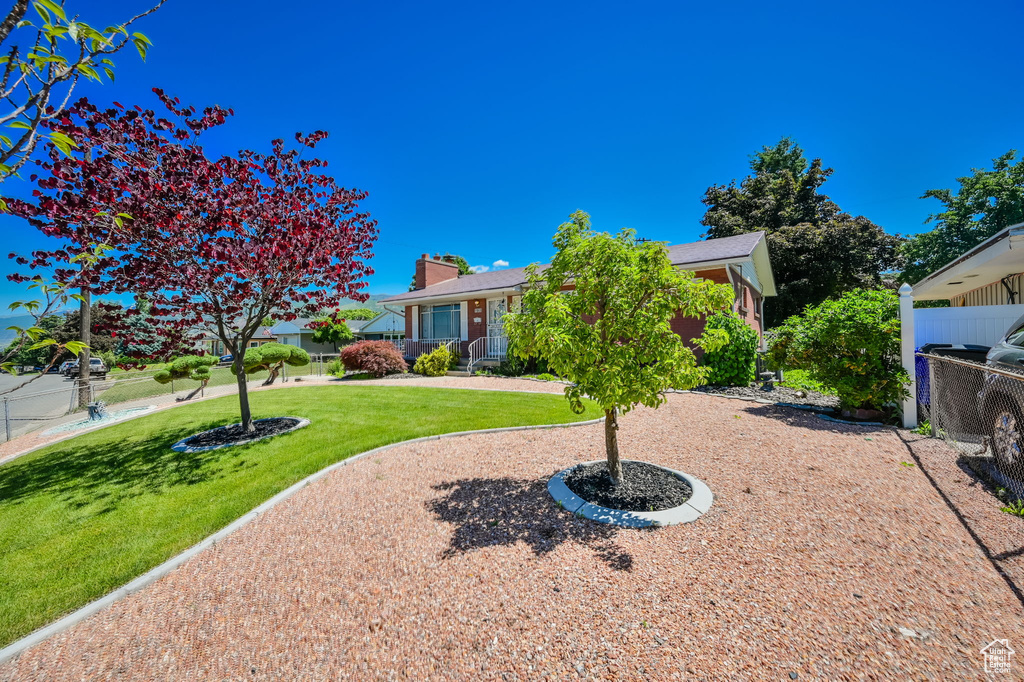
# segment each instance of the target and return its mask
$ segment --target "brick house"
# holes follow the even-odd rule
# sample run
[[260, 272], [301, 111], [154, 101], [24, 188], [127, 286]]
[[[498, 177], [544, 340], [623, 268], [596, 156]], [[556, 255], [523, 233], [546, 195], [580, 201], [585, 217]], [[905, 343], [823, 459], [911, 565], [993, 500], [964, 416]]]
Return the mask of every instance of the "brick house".
[[[405, 306], [405, 355], [415, 357], [445, 343], [451, 343], [470, 364], [500, 361], [508, 348], [501, 317], [508, 311], [514, 309], [526, 283], [525, 268], [516, 268], [459, 276], [457, 266], [436, 255], [423, 254], [415, 263], [414, 290], [385, 299], [381, 303]], [[760, 335], [763, 331], [763, 299], [776, 293], [764, 232], [756, 232], [730, 237], [669, 246], [668, 251], [673, 264], [681, 269], [693, 271], [697, 277], [732, 285], [736, 296], [732, 308]], [[688, 342], [702, 333], [704, 318], [689, 318], [679, 315], [671, 323], [672, 329]]]

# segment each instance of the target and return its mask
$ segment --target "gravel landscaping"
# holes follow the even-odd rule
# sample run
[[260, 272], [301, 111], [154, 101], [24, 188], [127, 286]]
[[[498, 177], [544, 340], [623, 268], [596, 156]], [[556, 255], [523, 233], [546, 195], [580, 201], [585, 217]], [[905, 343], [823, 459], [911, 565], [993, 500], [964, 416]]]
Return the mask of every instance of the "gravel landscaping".
[[757, 386], [740, 387], [736, 386], [721, 386], [705, 385], [691, 389], [695, 392], [716, 394], [765, 400], [777, 403], [787, 403], [805, 405], [816, 407], [837, 409], [839, 405], [838, 397], [823, 394], [813, 391], [801, 391], [783, 386], [777, 386], [767, 389]]
[[[979, 650], [995, 638], [1008, 638], [1019, 652], [1024, 624], [1022, 603], [919, 467], [902, 466], [914, 458], [896, 430], [830, 423], [794, 409], [691, 394], [675, 394], [659, 410], [637, 409], [619, 419], [622, 455], [655, 462], [702, 478], [717, 495], [711, 511], [694, 523], [653, 530], [620, 529], [579, 518], [552, 505], [545, 482], [568, 465], [603, 458], [603, 425], [489, 434], [409, 444], [351, 463], [297, 494], [154, 584], [0, 666], [0, 680], [103, 679], [517, 679], [986, 679]], [[976, 495], [968, 516], [982, 518], [1009, 550], [1020, 547], [1021, 525], [974, 492], [968, 476], [947, 477], [947, 499]], [[930, 452], [942, 443], [910, 444]]]
[[564, 482], [569, 489], [583, 500], [607, 508], [629, 511], [659, 511], [679, 506], [686, 502], [693, 495], [690, 485], [665, 469], [644, 462], [622, 461], [622, 483], [615, 486], [608, 474], [608, 468], [605, 462], [594, 464], [580, 464], [565, 476]]

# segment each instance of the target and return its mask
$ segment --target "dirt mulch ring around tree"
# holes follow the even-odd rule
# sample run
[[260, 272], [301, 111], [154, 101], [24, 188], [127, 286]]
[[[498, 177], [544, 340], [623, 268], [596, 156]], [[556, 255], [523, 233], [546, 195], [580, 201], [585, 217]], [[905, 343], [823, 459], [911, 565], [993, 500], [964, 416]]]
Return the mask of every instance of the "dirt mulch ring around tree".
[[[681, 393], [657, 410], [637, 409], [622, 417], [619, 439], [623, 454], [694, 474], [717, 495], [712, 509], [697, 522], [653, 530], [624, 529], [591, 522], [557, 508], [546, 491], [548, 477], [572, 464], [601, 458], [604, 426], [485, 434], [406, 445], [350, 464], [298, 493], [166, 577], [0, 667], [0, 679], [414, 679], [681, 679], [847, 679], [985, 679], [980, 650], [995, 637], [1012, 639], [1024, 630], [1024, 607], [921, 471], [894, 430], [830, 423], [793, 409]], [[979, 503], [970, 513], [1013, 524], [994, 504]]]

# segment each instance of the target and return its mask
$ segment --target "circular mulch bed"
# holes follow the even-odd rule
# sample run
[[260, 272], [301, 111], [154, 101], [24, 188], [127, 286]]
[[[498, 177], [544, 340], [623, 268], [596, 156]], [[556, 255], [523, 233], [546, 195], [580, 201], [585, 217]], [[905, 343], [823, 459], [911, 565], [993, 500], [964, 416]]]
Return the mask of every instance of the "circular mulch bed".
[[193, 435], [179, 441], [172, 446], [173, 450], [181, 452], [192, 452], [216, 449], [245, 444], [262, 440], [307, 426], [310, 422], [306, 419], [295, 417], [279, 417], [255, 420], [253, 424], [255, 431], [244, 431], [240, 423], [213, 429]]
[[691, 486], [667, 469], [643, 462], [633, 461], [622, 461], [623, 479], [619, 486], [613, 485], [605, 462], [577, 465], [565, 476], [564, 481], [567, 487], [582, 499], [599, 506], [623, 511], [652, 512], [678, 507], [686, 502], [693, 494]]

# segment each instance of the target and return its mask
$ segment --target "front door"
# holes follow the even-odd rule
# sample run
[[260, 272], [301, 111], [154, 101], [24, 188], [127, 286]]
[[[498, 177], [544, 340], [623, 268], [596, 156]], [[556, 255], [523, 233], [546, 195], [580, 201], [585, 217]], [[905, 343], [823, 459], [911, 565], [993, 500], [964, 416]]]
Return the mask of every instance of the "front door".
[[487, 323], [488, 357], [496, 357], [505, 355], [506, 344], [503, 318], [507, 311], [506, 298], [488, 299], [487, 304]]

